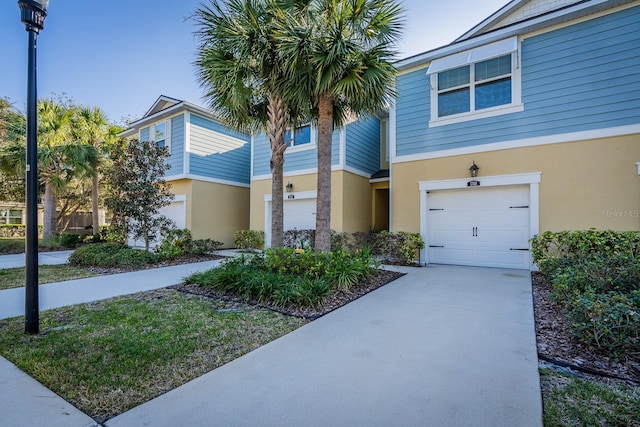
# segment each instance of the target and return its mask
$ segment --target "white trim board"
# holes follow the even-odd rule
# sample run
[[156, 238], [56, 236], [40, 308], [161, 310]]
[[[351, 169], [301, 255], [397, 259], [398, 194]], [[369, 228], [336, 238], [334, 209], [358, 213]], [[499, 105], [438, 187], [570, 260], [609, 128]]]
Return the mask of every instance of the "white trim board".
[[399, 156], [392, 158], [392, 163], [399, 163], [440, 158], [460, 155], [471, 154], [486, 152], [509, 149], [564, 143], [606, 138], [630, 135], [640, 133], [640, 124], [634, 124], [625, 126], [553, 135], [494, 143], [485, 144], [453, 149], [441, 150], [417, 154], [405, 155]]
[[[530, 238], [539, 233], [539, 185], [541, 181], [541, 172], [534, 172], [531, 173], [491, 176], [477, 178], [481, 183], [481, 188], [502, 186], [525, 185], [529, 185], [529, 191], [530, 223], [529, 227], [530, 233]], [[473, 192], [473, 188], [468, 187], [468, 182], [475, 179], [463, 178], [465, 179], [436, 180], [432, 181], [422, 181], [418, 182], [419, 194], [420, 200], [419, 204], [420, 232], [422, 238], [425, 243], [425, 247], [421, 250], [420, 257], [427, 265], [429, 262], [428, 253], [429, 241], [428, 224], [429, 200], [428, 193], [432, 191], [458, 189], [468, 189]], [[530, 269], [535, 269], [534, 263], [530, 260]]]
[[[332, 172], [337, 171], [343, 171], [347, 172], [364, 177], [368, 179], [370, 178], [371, 174], [364, 171], [359, 170], [350, 166], [331, 165], [333, 166], [331, 168]], [[282, 177], [292, 177], [317, 173], [317, 168], [311, 168], [307, 169], [302, 169], [294, 171], [284, 172]], [[265, 180], [272, 180], [272, 174], [264, 174], [262, 175], [256, 175], [252, 176], [252, 181]]]
[[219, 179], [202, 176], [198, 175], [190, 174], [180, 174], [164, 177], [167, 182], [180, 180], [185, 179], [195, 180], [218, 184], [236, 186], [246, 188], [250, 188], [250, 184], [233, 181]]

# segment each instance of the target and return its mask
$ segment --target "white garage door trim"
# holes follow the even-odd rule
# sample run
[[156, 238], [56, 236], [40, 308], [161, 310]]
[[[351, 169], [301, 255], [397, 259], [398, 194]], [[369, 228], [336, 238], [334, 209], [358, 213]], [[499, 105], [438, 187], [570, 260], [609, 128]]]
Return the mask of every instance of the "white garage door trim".
[[[529, 226], [530, 234], [530, 238], [539, 233], [539, 184], [541, 180], [541, 172], [535, 172], [533, 173], [479, 177], [475, 179], [480, 181], [480, 188], [503, 186], [524, 185], [529, 185], [530, 213], [530, 222]], [[467, 189], [470, 179], [465, 178], [463, 179], [442, 180], [434, 181], [423, 181], [419, 182], [420, 201], [420, 233], [425, 243], [425, 248], [421, 252], [421, 259], [427, 264], [429, 264], [429, 235], [428, 230], [429, 200], [428, 191], [459, 189]], [[530, 261], [530, 269], [534, 266]]]
[[[271, 237], [271, 209], [272, 193], [264, 195], [265, 220], [264, 224], [265, 236], [265, 247], [270, 247]], [[283, 199], [286, 203], [287, 200], [294, 200], [317, 199], [317, 191], [305, 191], [303, 192], [299, 192], [283, 193]]]
[[[186, 205], [187, 197], [186, 195], [175, 195], [174, 198], [169, 205], [159, 209], [159, 213], [174, 221], [177, 229], [186, 228], [186, 223], [187, 209]], [[129, 237], [128, 241], [128, 245], [132, 247], [144, 247], [145, 245], [143, 240], [135, 240]], [[160, 239], [151, 242], [149, 247], [153, 247], [161, 243]]]

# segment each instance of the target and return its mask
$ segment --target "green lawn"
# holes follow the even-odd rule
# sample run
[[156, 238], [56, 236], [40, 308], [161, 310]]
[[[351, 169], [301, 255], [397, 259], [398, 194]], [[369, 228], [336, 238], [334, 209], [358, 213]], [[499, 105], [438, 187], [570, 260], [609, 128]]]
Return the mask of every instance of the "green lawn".
[[577, 378], [548, 369], [540, 369], [543, 393], [544, 413], [544, 427], [584, 426], [605, 426], [640, 427], [640, 387], [628, 385], [601, 383], [584, 379]]
[[[98, 274], [82, 268], [69, 265], [42, 265], [38, 267], [38, 280], [39, 284], [43, 284], [70, 280], [95, 276]], [[25, 276], [25, 267], [20, 268], [0, 269], [0, 290], [22, 287], [25, 286], [26, 277]]]
[[283, 335], [303, 325], [306, 321], [249, 306], [229, 303], [168, 289], [162, 289], [89, 304], [84, 304], [48, 311], [41, 313], [41, 333], [36, 336], [25, 335], [23, 317], [0, 321], [0, 354], [97, 421], [102, 422], [191, 380]]
[[[25, 242], [24, 238], [0, 238], [0, 255], [13, 254], [19, 254], [25, 252]], [[42, 251], [68, 250], [70, 249], [60, 246], [57, 241], [44, 241], [41, 239], [39, 239], [39, 250]]]

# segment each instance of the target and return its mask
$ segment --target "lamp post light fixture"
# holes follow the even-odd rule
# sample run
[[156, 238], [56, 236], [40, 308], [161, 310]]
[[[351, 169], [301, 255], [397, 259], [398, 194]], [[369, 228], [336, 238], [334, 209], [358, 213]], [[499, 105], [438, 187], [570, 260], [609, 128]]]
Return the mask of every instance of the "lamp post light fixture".
[[21, 11], [21, 20], [28, 34], [27, 95], [26, 157], [26, 228], [25, 251], [26, 282], [25, 291], [25, 332], [29, 334], [39, 334], [38, 274], [38, 222], [37, 218], [38, 210], [37, 206], [38, 194], [37, 143], [37, 114], [36, 43], [37, 35], [43, 28], [49, 0], [19, 0], [18, 5]]
[[471, 177], [475, 178], [478, 174], [478, 170], [480, 169], [475, 163], [475, 161], [473, 161], [473, 163], [471, 167], [469, 169]]

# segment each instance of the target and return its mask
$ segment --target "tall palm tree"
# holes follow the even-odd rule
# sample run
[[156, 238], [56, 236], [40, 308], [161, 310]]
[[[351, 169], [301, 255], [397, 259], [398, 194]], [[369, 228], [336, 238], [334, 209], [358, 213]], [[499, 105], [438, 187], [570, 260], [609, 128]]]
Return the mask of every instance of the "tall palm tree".
[[109, 140], [114, 136], [111, 131], [111, 126], [108, 121], [105, 113], [98, 107], [92, 107], [81, 106], [77, 112], [77, 122], [74, 130], [76, 131], [78, 140], [85, 142], [94, 147], [98, 155], [98, 162], [95, 169], [91, 175], [92, 182], [91, 193], [92, 219], [93, 235], [100, 233], [99, 220], [99, 175], [101, 163], [100, 160], [105, 153], [109, 144]]
[[288, 76], [295, 82], [293, 89], [298, 100], [307, 99], [316, 115], [318, 126], [317, 153], [318, 159], [316, 233], [315, 250], [325, 252], [330, 251], [331, 173], [331, 145], [334, 126], [340, 126], [349, 114], [371, 114], [385, 107], [394, 93], [392, 89], [396, 72], [392, 63], [396, 55], [396, 48], [403, 26], [401, 5], [393, 0], [306, 0], [304, 9], [290, 10], [277, 32], [278, 43], [283, 57], [287, 59]]
[[198, 78], [210, 105], [229, 126], [241, 131], [254, 133], [259, 130], [264, 131], [269, 138], [271, 150], [272, 202], [271, 247], [283, 246], [283, 178], [284, 156], [287, 145], [285, 134], [288, 126], [295, 122], [298, 115], [290, 99], [290, 89], [284, 84], [285, 76], [284, 60], [274, 38], [275, 22], [283, 16], [283, 9], [291, 7], [297, 1], [275, 0], [213, 0], [210, 7], [202, 5], [196, 12], [199, 43], [196, 62]]

